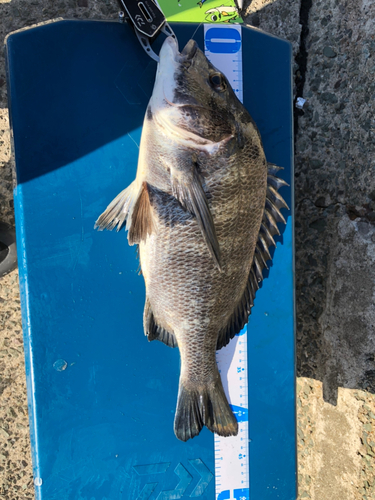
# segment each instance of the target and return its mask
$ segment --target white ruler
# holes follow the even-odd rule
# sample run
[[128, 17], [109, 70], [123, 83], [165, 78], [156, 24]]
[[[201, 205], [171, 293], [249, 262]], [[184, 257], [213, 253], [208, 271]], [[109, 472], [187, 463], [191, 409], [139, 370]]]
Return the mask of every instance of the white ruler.
[[[215, 484], [216, 500], [249, 500], [248, 405], [247, 343], [247, 331], [246, 326], [227, 346], [218, 351], [216, 356], [219, 369], [227, 397], [239, 424], [239, 431], [237, 436], [225, 438], [215, 435]], [[210, 62], [226, 75], [239, 100], [243, 102], [242, 53], [241, 25], [218, 25], [206, 24], [204, 27], [205, 53]]]

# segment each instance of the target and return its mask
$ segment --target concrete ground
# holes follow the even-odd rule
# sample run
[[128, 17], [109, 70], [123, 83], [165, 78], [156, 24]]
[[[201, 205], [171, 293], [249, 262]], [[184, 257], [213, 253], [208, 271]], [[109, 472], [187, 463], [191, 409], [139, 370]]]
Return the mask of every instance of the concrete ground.
[[[307, 99], [303, 109], [295, 112], [295, 153], [296, 265], [298, 396], [297, 403], [300, 498], [319, 500], [375, 499], [374, 459], [375, 455], [375, 336], [374, 332], [375, 316], [374, 298], [375, 282], [375, 140], [375, 82], [375, 4], [370, 0], [253, 0], [244, 4], [247, 23], [292, 42], [294, 53], [295, 95]], [[17, 270], [0, 280], [0, 499], [17, 500], [34, 498], [29, 441]], [[0, 38], [17, 29], [56, 17], [113, 19], [119, 9], [115, 0], [0, 0]], [[10, 142], [4, 60], [2, 51], [0, 57], [0, 220], [14, 224]]]

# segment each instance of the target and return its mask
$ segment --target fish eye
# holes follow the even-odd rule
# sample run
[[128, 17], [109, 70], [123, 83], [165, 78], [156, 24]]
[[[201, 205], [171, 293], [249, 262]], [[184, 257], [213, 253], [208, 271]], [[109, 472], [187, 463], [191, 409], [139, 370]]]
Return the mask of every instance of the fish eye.
[[226, 90], [227, 86], [225, 80], [221, 74], [219, 73], [213, 73], [209, 78], [211, 85], [216, 91], [223, 92]]
[[212, 21], [215, 22], [216, 22], [218, 18], [217, 17], [216, 15], [212, 15], [211, 18]]

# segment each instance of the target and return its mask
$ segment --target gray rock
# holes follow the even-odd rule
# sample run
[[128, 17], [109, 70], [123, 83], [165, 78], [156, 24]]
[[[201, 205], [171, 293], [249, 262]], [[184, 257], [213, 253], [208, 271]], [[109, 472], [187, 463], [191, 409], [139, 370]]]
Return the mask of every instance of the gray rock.
[[327, 46], [325, 46], [323, 50], [324, 57], [325, 56], [329, 58], [334, 58], [338, 55], [337, 54], [331, 47]]
[[325, 92], [321, 94], [321, 99], [326, 102], [331, 103], [333, 104], [338, 102], [338, 97], [334, 94], [329, 92]]
[[313, 169], [317, 169], [323, 166], [323, 162], [321, 160], [315, 159], [311, 159], [309, 162], [311, 168]]

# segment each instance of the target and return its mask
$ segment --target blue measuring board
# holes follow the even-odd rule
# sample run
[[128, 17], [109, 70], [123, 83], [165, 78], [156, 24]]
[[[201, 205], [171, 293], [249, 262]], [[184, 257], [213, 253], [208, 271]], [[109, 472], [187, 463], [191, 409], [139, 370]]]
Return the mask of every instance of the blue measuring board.
[[[153, 86], [156, 64], [143, 51], [129, 26], [115, 22], [89, 21], [60, 21], [11, 34], [6, 41], [9, 99], [17, 180], [14, 193], [27, 383], [36, 500], [163, 500], [195, 498], [211, 500], [215, 498], [214, 437], [207, 429], [188, 443], [179, 442], [172, 432], [178, 386], [179, 352], [158, 342], [148, 343], [143, 333], [142, 318], [145, 294], [143, 278], [139, 275], [135, 247], [128, 247], [126, 233], [97, 232], [93, 228], [96, 218], [118, 193], [135, 178], [143, 117]], [[268, 274], [258, 292], [248, 327], [249, 492], [238, 488], [220, 493], [220, 500], [240, 498], [294, 500], [296, 496], [295, 375], [293, 273], [293, 219], [290, 211]], [[292, 186], [292, 96], [290, 44], [254, 29], [242, 28], [243, 101], [259, 127], [268, 160], [284, 167], [283, 176]], [[204, 28], [193, 24], [171, 24], [182, 47], [192, 36], [204, 49]], [[282, 188], [282, 194], [292, 208], [292, 189]], [[162, 40], [157, 40], [154, 45], [157, 52]]]

